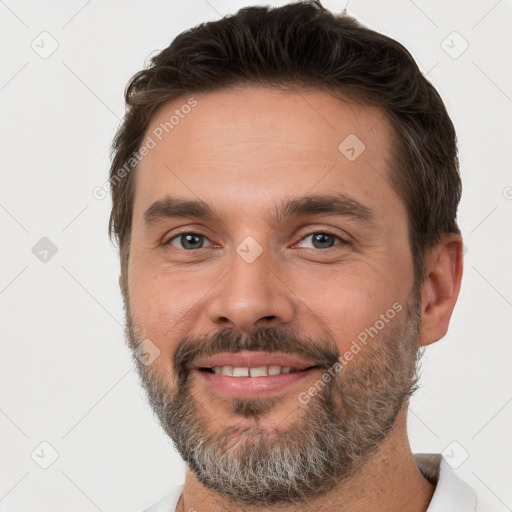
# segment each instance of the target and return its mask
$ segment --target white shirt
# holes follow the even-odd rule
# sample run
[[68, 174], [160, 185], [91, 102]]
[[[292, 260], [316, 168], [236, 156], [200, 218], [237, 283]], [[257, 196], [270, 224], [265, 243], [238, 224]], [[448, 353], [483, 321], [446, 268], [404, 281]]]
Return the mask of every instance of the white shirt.
[[[458, 477], [446, 461], [441, 454], [415, 454], [416, 463], [424, 476], [431, 481], [436, 484], [436, 488], [428, 508], [426, 512], [472, 512], [476, 511], [477, 499], [475, 491], [466, 483]], [[184, 483], [175, 488], [162, 499], [152, 506], [141, 512], [175, 512], [180, 497], [184, 487]]]

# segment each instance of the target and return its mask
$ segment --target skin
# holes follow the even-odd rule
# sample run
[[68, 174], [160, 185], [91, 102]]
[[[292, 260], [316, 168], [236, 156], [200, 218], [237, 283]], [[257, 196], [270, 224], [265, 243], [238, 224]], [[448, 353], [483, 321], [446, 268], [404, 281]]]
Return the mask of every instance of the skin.
[[[248, 333], [261, 326], [295, 327], [313, 339], [330, 337], [343, 355], [360, 332], [375, 323], [396, 301], [404, 305], [413, 288], [413, 264], [408, 238], [408, 218], [405, 205], [389, 181], [391, 127], [381, 109], [338, 100], [324, 91], [281, 91], [247, 86], [194, 95], [198, 103], [142, 161], [137, 171], [128, 275], [120, 277], [120, 286], [129, 293], [131, 312], [142, 330], [141, 337], [150, 339], [161, 350], [153, 368], [173, 381], [172, 361], [180, 340], [189, 333], [199, 337], [229, 326]], [[348, 481], [308, 505], [274, 508], [281, 511], [295, 510], [348, 511], [426, 511], [435, 488], [419, 473], [407, 439], [405, 405], [392, 430], [369, 463]], [[445, 335], [459, 291], [462, 272], [462, 241], [458, 235], [448, 235], [427, 254], [427, 280], [421, 291], [422, 313], [418, 346], [429, 345]], [[285, 198], [341, 191], [373, 210], [376, 222], [369, 226], [348, 217], [320, 214], [291, 218], [275, 224], [267, 216]], [[219, 211], [221, 221], [178, 218], [162, 220], [149, 228], [142, 222], [145, 210], [168, 194], [205, 201]], [[198, 380], [193, 381], [192, 393], [214, 430], [235, 424], [251, 425], [252, 418], [234, 417], [229, 401], [214, 395]], [[316, 373], [284, 393], [281, 400], [259, 423], [259, 427], [286, 429], [308, 404], [297, 404], [297, 395], [319, 379]], [[176, 510], [209, 510], [238, 510], [203, 486], [187, 468], [184, 491]], [[349, 134], [355, 134], [367, 147], [355, 161], [349, 161], [337, 148]], [[189, 97], [168, 101], [155, 113], [147, 133], [165, 122]], [[261, 245], [262, 254], [250, 264], [240, 257], [235, 248], [249, 235]], [[310, 234], [326, 231], [349, 241], [326, 249], [314, 247]], [[177, 234], [194, 233], [205, 236], [204, 248], [185, 250]], [[174, 236], [173, 245], [163, 245]], [[392, 321], [401, 321], [403, 312]]]

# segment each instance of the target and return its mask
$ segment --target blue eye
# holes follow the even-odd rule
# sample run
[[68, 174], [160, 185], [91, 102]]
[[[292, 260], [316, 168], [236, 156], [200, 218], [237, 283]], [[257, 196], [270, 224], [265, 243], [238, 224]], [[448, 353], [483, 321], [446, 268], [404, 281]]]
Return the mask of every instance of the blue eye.
[[[205, 236], [195, 233], [182, 233], [175, 236], [168, 240], [164, 245], [171, 245], [178, 248], [188, 250], [199, 249], [204, 248], [204, 241], [208, 240]], [[181, 247], [175, 244], [175, 240], [176, 242], [181, 243]]]
[[301, 242], [311, 237], [312, 247], [307, 247], [305, 248], [322, 249], [327, 249], [339, 244], [335, 244], [335, 239], [339, 240], [343, 244], [349, 243], [347, 242], [339, 236], [332, 234], [328, 232], [319, 231], [319, 232], [312, 233], [302, 238]]

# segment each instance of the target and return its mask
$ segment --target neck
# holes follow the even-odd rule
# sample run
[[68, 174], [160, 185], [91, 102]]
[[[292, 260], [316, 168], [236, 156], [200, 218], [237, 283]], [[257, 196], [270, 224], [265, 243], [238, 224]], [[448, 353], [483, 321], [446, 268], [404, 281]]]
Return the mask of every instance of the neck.
[[[409, 444], [406, 429], [406, 408], [404, 407], [396, 421], [395, 426], [372, 457], [353, 477], [345, 480], [328, 493], [302, 504], [298, 503], [282, 504], [266, 507], [267, 512], [290, 512], [315, 510], [319, 512], [366, 512], [370, 510], [378, 510], [384, 512], [403, 510], [410, 512], [426, 512], [436, 487], [423, 477], [417, 466]], [[192, 510], [199, 512], [256, 512], [262, 508], [236, 504], [219, 494], [211, 491], [202, 485], [196, 478], [193, 472], [187, 467], [183, 493], [176, 509], [177, 512]]]

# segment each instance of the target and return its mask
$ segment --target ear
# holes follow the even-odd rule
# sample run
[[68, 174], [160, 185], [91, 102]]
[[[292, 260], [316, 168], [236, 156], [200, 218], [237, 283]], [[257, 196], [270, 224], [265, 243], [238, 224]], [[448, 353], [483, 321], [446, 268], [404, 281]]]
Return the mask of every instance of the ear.
[[426, 346], [439, 340], [446, 334], [451, 316], [459, 294], [463, 270], [463, 247], [461, 235], [449, 234], [443, 237], [442, 241], [428, 252], [426, 256], [426, 266], [427, 278], [422, 288], [422, 321], [419, 336], [419, 345]]

